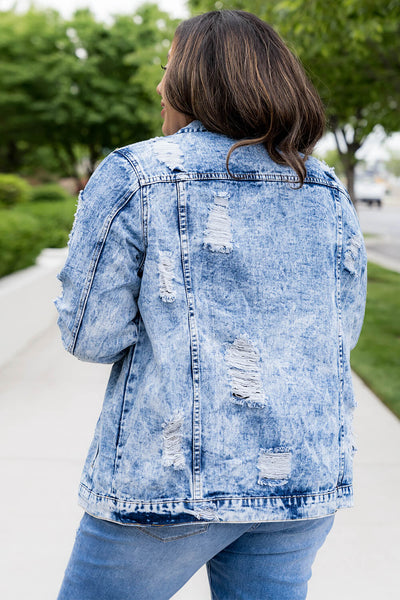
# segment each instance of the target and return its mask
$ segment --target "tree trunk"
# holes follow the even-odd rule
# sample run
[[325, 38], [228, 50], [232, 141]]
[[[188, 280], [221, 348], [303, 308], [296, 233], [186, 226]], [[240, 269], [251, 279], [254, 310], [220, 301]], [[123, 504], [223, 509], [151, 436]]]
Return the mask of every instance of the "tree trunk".
[[89, 145], [89, 166], [87, 171], [88, 179], [92, 175], [95, 170], [97, 161], [99, 157], [100, 153], [99, 149], [95, 146], [93, 145]]
[[9, 141], [7, 145], [6, 156], [6, 169], [10, 172], [17, 172], [22, 165], [21, 154], [17, 147], [16, 141]]
[[355, 195], [355, 162], [351, 160], [345, 165], [345, 170], [347, 189], [349, 193], [351, 199], [355, 207], [357, 203], [357, 199]]
[[344, 128], [333, 129], [340, 161], [341, 161], [343, 165], [346, 177], [347, 190], [354, 205], [356, 207], [357, 200], [355, 193], [355, 167], [358, 161], [355, 155], [358, 150], [361, 146], [361, 142], [356, 139], [356, 132], [354, 132], [354, 136], [352, 141], [349, 141]]

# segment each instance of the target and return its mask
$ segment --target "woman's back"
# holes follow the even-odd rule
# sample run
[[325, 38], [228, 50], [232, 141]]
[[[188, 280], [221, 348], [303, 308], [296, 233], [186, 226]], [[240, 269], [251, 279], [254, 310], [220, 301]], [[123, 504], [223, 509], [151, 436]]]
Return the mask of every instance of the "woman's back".
[[352, 413], [354, 406], [348, 354], [357, 340], [362, 321], [365, 297], [365, 254], [358, 221], [346, 192], [329, 168], [314, 159], [307, 160], [307, 178], [300, 189], [294, 171], [271, 160], [262, 144], [239, 148], [230, 157], [231, 178], [224, 164], [233, 139], [206, 130], [199, 121], [194, 121], [175, 134], [118, 149], [103, 162], [80, 198], [80, 219], [71, 236], [69, 259], [59, 277], [67, 284], [63, 298], [57, 301], [65, 347], [83, 360], [114, 363], [103, 408], [82, 476], [80, 503], [90, 514], [121, 522], [173, 523], [198, 520], [239, 521], [281, 520], [324, 516], [352, 503]]
[[156, 138], [115, 150], [100, 164], [82, 193], [70, 241], [68, 259], [60, 274], [64, 293], [56, 300], [64, 346], [81, 360], [113, 363], [102, 410], [81, 478], [78, 501], [85, 510], [58, 600], [132, 598], [167, 600], [205, 563], [213, 597], [282, 600], [305, 600], [314, 556], [331, 528], [336, 509], [352, 505], [353, 412], [354, 406], [349, 357], [361, 329], [366, 293], [366, 255], [358, 220], [347, 193], [330, 169], [309, 156], [323, 132], [325, 119], [321, 101], [298, 61], [271, 27], [249, 12], [224, 10], [202, 14], [180, 24], [175, 32], [163, 78], [158, 85], [165, 138]]

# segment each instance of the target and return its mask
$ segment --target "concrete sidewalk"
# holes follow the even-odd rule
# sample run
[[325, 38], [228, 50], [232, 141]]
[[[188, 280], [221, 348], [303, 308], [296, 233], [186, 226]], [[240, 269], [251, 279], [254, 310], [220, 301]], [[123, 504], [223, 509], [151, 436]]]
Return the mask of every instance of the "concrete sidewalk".
[[[0, 534], [2, 542], [0, 561], [3, 569], [0, 579], [0, 597], [5, 600], [55, 600], [82, 512], [76, 502], [77, 488], [83, 463], [101, 406], [110, 366], [81, 363], [62, 349], [57, 328], [55, 323], [0, 371], [0, 475], [2, 483]], [[397, 506], [400, 493], [400, 421], [355, 377], [355, 385], [358, 404], [355, 422], [356, 445], [359, 449], [355, 457], [355, 508], [338, 512], [333, 529], [316, 559], [309, 590], [308, 600], [346, 600], [383, 598], [393, 600], [398, 599], [398, 542], [400, 531]], [[205, 571], [203, 567], [175, 596], [173, 600], [206, 600], [210, 598]]]

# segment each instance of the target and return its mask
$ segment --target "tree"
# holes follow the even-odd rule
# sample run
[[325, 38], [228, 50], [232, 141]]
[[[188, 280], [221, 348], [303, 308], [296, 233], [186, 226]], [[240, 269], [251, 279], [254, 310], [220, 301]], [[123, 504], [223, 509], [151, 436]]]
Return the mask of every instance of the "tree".
[[66, 81], [68, 89], [68, 60], [72, 54], [73, 49], [65, 33], [65, 27], [59, 15], [54, 11], [42, 12], [31, 10], [22, 16], [11, 11], [0, 13], [0, 110], [2, 117], [0, 124], [0, 137], [1, 141], [0, 156], [3, 170], [17, 171], [23, 164], [25, 155], [35, 147], [52, 143], [53, 128], [47, 128], [50, 115], [55, 125], [60, 119], [58, 98], [66, 93]]
[[389, 133], [400, 129], [400, 0], [389, 0], [383, 3], [378, 0], [337, 0], [331, 3], [324, 0], [284, 0], [266, 3], [260, 0], [223, 0], [216, 2], [209, 0], [188, 0], [194, 13], [217, 8], [233, 8], [251, 11], [272, 24], [302, 61], [310, 77], [325, 103], [329, 129], [334, 133], [338, 150], [346, 175], [349, 192], [354, 201], [354, 171], [357, 160], [355, 155], [375, 126], [379, 124]]
[[[68, 33], [75, 46], [75, 53], [78, 57], [72, 83], [74, 97], [68, 101], [70, 115], [63, 125], [69, 130], [74, 127], [74, 142], [78, 141], [89, 150], [89, 175], [93, 170], [97, 160], [104, 150], [145, 139], [159, 132], [161, 124], [160, 110], [155, 89], [161, 75], [161, 60], [166, 58], [167, 50], [172, 39], [174, 24], [168, 16], [154, 5], [143, 5], [134, 16], [117, 16], [111, 26], [97, 22], [89, 10], [78, 10], [68, 25]], [[71, 156], [74, 150], [74, 143], [68, 145]]]
[[[111, 149], [159, 134], [161, 127], [160, 108], [155, 88], [162, 74], [160, 64], [164, 61], [177, 23], [155, 5], [146, 4], [131, 16], [116, 16], [111, 26], [97, 21], [89, 10], [78, 10], [70, 21], [64, 21], [56, 11], [41, 11], [33, 9], [22, 15], [10, 11], [0, 13], [0, 110], [4, 118], [0, 123], [0, 169], [7, 171], [19, 170], [33, 161], [47, 160], [48, 164], [66, 174], [75, 174], [82, 158], [86, 158], [87, 170], [86, 176], [90, 175], [99, 159]], [[51, 149], [51, 155], [44, 149]]]
[[313, 155], [320, 159], [325, 161], [328, 165], [334, 168], [337, 175], [341, 177], [345, 176], [345, 173], [343, 165], [341, 161], [340, 156], [336, 148], [332, 148], [324, 153], [324, 155], [320, 155], [318, 152], [314, 152]]

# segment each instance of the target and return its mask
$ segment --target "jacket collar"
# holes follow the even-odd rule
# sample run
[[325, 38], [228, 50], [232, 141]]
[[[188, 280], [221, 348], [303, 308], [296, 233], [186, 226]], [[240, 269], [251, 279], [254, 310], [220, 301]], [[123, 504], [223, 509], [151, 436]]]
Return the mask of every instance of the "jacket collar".
[[202, 123], [198, 120], [194, 120], [191, 122], [186, 126], [180, 129], [177, 133], [195, 132], [198, 131], [207, 131], [207, 130]]

